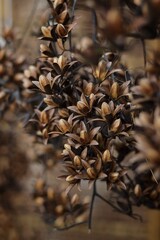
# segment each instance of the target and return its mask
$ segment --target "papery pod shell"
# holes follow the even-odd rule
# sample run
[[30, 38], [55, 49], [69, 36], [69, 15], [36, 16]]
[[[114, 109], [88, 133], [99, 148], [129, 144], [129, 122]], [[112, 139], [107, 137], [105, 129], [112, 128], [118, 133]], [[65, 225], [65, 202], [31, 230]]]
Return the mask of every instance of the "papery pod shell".
[[60, 105], [56, 103], [50, 98], [45, 98], [43, 99], [44, 101], [48, 106], [57, 107]]
[[62, 108], [64, 109], [58, 109], [58, 112], [59, 116], [63, 117], [64, 118], [69, 117], [69, 113], [68, 109]]
[[41, 89], [44, 89], [45, 86], [50, 84], [49, 80], [43, 75], [40, 75], [39, 78], [39, 82]]
[[44, 44], [40, 44], [40, 51], [42, 52], [51, 50], [49, 48], [49, 47]]
[[68, 32], [63, 25], [64, 24], [58, 24], [56, 28], [56, 32], [58, 36], [62, 38], [67, 36]]
[[65, 221], [64, 216], [60, 216], [57, 218], [56, 219], [54, 222], [54, 226], [57, 228], [63, 228], [65, 225]]
[[45, 185], [45, 181], [41, 178], [40, 178], [36, 180], [35, 187], [34, 187], [36, 191], [41, 192], [43, 191]]
[[95, 179], [97, 176], [95, 169], [91, 167], [89, 167], [88, 169], [87, 167], [86, 173], [87, 171], [87, 175], [88, 175], [90, 179]]
[[61, 55], [58, 59], [58, 61], [57, 62], [61, 69], [65, 68], [64, 67], [67, 63], [67, 58], [65, 56]]
[[117, 181], [119, 177], [119, 173], [117, 172], [111, 172], [109, 175], [109, 180], [112, 182], [116, 182]]
[[5, 49], [1, 49], [0, 52], [0, 60], [3, 60], [4, 57], [6, 52]]
[[48, 138], [49, 136], [48, 137], [48, 132], [46, 128], [45, 127], [42, 131], [42, 132], [44, 138]]
[[98, 63], [98, 67], [96, 69], [96, 77], [97, 77], [101, 80], [103, 81], [105, 79], [106, 75], [106, 62], [103, 60]]
[[53, 7], [56, 8], [57, 8], [57, 6], [64, 3], [66, 1], [64, 0], [56, 0], [52, 1], [53, 3]]
[[94, 87], [93, 83], [89, 82], [91, 83], [88, 83], [84, 90], [84, 94], [89, 96], [93, 91]]
[[88, 107], [84, 102], [80, 101], [79, 102], [78, 100], [77, 105], [78, 110], [82, 112], [83, 113], [84, 113], [88, 112], [89, 108]]
[[49, 187], [47, 189], [47, 197], [49, 200], [53, 200], [55, 197], [55, 192], [53, 188]]
[[1, 63], [0, 65], [0, 74], [1, 76], [4, 72], [4, 67]]
[[137, 183], [134, 189], [134, 193], [137, 197], [141, 197], [142, 195], [142, 189], [140, 185], [138, 184]]
[[67, 9], [65, 10], [61, 13], [59, 14], [57, 18], [58, 22], [59, 23], [63, 24], [69, 17], [68, 10]]
[[68, 175], [66, 178], [66, 180], [67, 182], [72, 184], [73, 183], [77, 182], [77, 178], [76, 180], [75, 177], [72, 175]]
[[117, 99], [119, 90], [119, 86], [117, 82], [114, 82], [111, 87], [110, 92], [111, 96], [113, 99]]
[[69, 123], [65, 120], [64, 119], [60, 119], [58, 124], [58, 128], [62, 131], [60, 132], [67, 133], [65, 132], [69, 131], [70, 127]]
[[155, 199], [158, 197], [158, 192], [155, 190], [153, 190], [150, 194], [150, 198], [154, 200]]
[[45, 37], [53, 38], [52, 37], [51, 32], [51, 28], [43, 26], [42, 25], [41, 30], [42, 32]]
[[84, 130], [83, 129], [80, 133], [80, 137], [81, 141], [86, 142], [84, 143], [88, 142], [89, 138], [88, 140], [88, 133]]
[[48, 115], [46, 111], [42, 111], [40, 115], [40, 122], [43, 124], [47, 124], [49, 119], [48, 120]]
[[102, 156], [102, 159], [103, 163], [111, 162], [112, 160], [111, 159], [111, 155], [109, 150], [107, 150], [109, 149], [105, 150]]
[[63, 205], [60, 204], [56, 206], [55, 209], [56, 214], [60, 215], [64, 212], [64, 208]]
[[71, 200], [71, 204], [74, 206], [79, 203], [79, 198], [77, 194], [74, 194]]
[[121, 119], [116, 119], [112, 124], [110, 130], [110, 131], [115, 132], [116, 132], [120, 129], [121, 125]]
[[105, 116], [110, 114], [111, 112], [110, 106], [105, 102], [103, 102], [101, 106], [101, 110], [102, 116]]
[[39, 207], [41, 207], [44, 203], [45, 201], [43, 197], [36, 197], [35, 200], [35, 204]]
[[75, 166], [80, 167], [82, 165], [81, 158], [80, 157], [76, 155], [73, 160]]

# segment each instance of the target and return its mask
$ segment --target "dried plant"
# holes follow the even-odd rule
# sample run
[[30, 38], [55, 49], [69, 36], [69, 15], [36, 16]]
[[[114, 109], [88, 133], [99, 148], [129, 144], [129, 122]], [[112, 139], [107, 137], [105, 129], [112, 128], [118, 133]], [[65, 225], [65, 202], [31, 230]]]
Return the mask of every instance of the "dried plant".
[[[88, 226], [91, 227], [91, 222], [94, 198], [99, 197], [117, 210], [132, 217], [138, 217], [133, 211], [132, 206], [143, 204], [149, 207], [159, 208], [159, 188], [158, 184], [159, 178], [159, 171], [157, 167], [159, 163], [158, 156], [159, 152], [158, 145], [158, 125], [157, 115], [159, 111], [157, 107], [159, 92], [159, 87], [157, 67], [148, 69], [149, 75], [144, 70], [144, 75], [135, 86], [131, 78], [135, 78], [128, 73], [126, 66], [121, 63], [117, 52], [106, 52], [107, 45], [105, 39], [107, 38], [114, 48], [121, 50], [127, 49], [127, 42], [129, 38], [141, 40], [144, 54], [144, 63], [146, 64], [146, 58], [145, 39], [158, 37], [159, 25], [158, 15], [152, 17], [152, 11], [156, 3], [124, 1], [120, 3], [109, 2], [99, 9], [102, 16], [106, 13], [107, 24], [99, 17], [93, 9], [84, 4], [77, 3], [77, 7], [81, 7], [93, 11], [93, 17], [96, 23], [93, 39], [86, 37], [78, 44], [74, 44], [73, 31], [76, 19], [74, 15], [76, 0], [71, 6], [69, 1], [48, 1], [51, 9], [50, 19], [47, 26], [41, 28], [43, 36], [40, 38], [49, 43], [40, 45], [41, 55], [40, 60], [44, 65], [37, 81], [33, 81], [35, 89], [43, 94], [45, 106], [41, 110], [36, 110], [37, 121], [41, 135], [45, 143], [50, 143], [55, 139], [60, 139], [64, 146], [62, 153], [64, 164], [64, 174], [59, 177], [68, 183], [67, 193], [76, 185], [80, 189], [81, 182], [87, 180], [90, 188], [93, 184], [93, 192], [90, 209]], [[105, 182], [112, 195], [116, 196], [115, 201], [103, 198], [97, 191], [96, 186], [97, 180]], [[149, 112], [153, 112], [154, 119], [150, 119], [140, 111], [147, 109], [149, 105]], [[148, 139], [151, 132], [155, 132], [153, 139]], [[89, 48], [83, 49], [85, 42]], [[152, 157], [148, 164], [148, 156]], [[148, 152], [143, 150], [148, 146]], [[100, 20], [102, 28], [98, 26]], [[93, 55], [97, 61], [92, 60]], [[90, 64], [86, 63], [88, 58]], [[150, 179], [149, 183], [146, 179]]]
[[[159, 37], [159, 18], [160, 8], [159, 1], [95, 1], [91, 1], [48, 0], [49, 10], [49, 19], [45, 26], [41, 26], [41, 33], [40, 56], [36, 64], [28, 67], [23, 71], [25, 62], [23, 58], [16, 58], [5, 46], [0, 51], [0, 74], [2, 81], [0, 92], [1, 99], [0, 106], [3, 119], [10, 112], [18, 113], [18, 118], [22, 117], [25, 129], [34, 139], [34, 148], [36, 152], [35, 162], [43, 164], [44, 174], [36, 179], [32, 193], [35, 205], [35, 209], [41, 213], [46, 222], [53, 223], [54, 227], [60, 230], [64, 230], [88, 221], [88, 228], [91, 229], [95, 197], [99, 198], [117, 211], [136, 219], [141, 217], [134, 213], [134, 207], [143, 205], [151, 208], [160, 209], [160, 193], [160, 150], [159, 146], [160, 136], [160, 118], [159, 93], [160, 89], [159, 74], [159, 51], [153, 53], [152, 61], [148, 61], [146, 46], [146, 39], [155, 39]], [[136, 43], [137, 39], [142, 43], [144, 62], [144, 67], [140, 74], [136, 69], [131, 72], [121, 60], [121, 55]], [[84, 36], [79, 39], [76, 33], [76, 28], [79, 20], [75, 13], [78, 8], [91, 13], [93, 30], [91, 36]], [[88, 187], [93, 189], [89, 209], [87, 200], [81, 201], [77, 193], [71, 194], [71, 189], [81, 189], [82, 182], [88, 182]], [[47, 179], [46, 172], [51, 169], [55, 181], [55, 167], [59, 168], [63, 161], [63, 170], [59, 177], [65, 185], [58, 188]], [[97, 182], [102, 182], [106, 184], [107, 198], [98, 193]], [[19, 174], [14, 175], [11, 170], [8, 175], [18, 181]], [[2, 180], [8, 184], [6, 176], [2, 168]], [[12, 162], [12, 158], [8, 158], [8, 163]], [[15, 164], [19, 164], [18, 157]]]

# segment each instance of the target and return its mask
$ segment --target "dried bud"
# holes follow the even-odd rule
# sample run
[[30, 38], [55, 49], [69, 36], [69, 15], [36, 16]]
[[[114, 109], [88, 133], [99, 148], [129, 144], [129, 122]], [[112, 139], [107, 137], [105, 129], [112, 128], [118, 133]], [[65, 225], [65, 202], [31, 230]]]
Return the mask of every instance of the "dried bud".
[[1, 63], [0, 65], [0, 74], [1, 76], [4, 72], [4, 67]]
[[79, 198], [77, 194], [74, 194], [71, 200], [71, 204], [74, 206], [79, 202]]
[[70, 175], [66, 177], [66, 181], [71, 184], [73, 184], [77, 182], [77, 181], [74, 177], [73, 175]]
[[65, 132], [69, 131], [70, 127], [70, 125], [66, 120], [62, 119], [60, 119], [58, 125], [58, 127], [62, 133], [67, 133]]
[[5, 55], [5, 51], [6, 50], [2, 49], [0, 51], [0, 60], [4, 60], [3, 59]]
[[121, 119], [116, 119], [112, 124], [110, 130], [110, 131], [115, 133], [116, 132], [120, 129], [121, 125]]
[[109, 175], [109, 180], [112, 182], [116, 182], [117, 181], [119, 177], [119, 173], [117, 172], [111, 172]]
[[52, 37], [51, 32], [51, 28], [49, 27], [42, 26], [41, 29], [42, 32], [45, 37], [53, 38]]
[[153, 190], [150, 194], [150, 198], [154, 200], [155, 199], [158, 197], [158, 192], [155, 190]]
[[40, 75], [39, 78], [39, 83], [40, 87], [44, 92], [45, 90], [45, 86], [46, 86], [50, 84], [49, 81], [44, 75]]
[[53, 200], [55, 196], [55, 193], [53, 189], [54, 188], [48, 187], [47, 192], [47, 197], [49, 200]]
[[42, 131], [42, 133], [43, 137], [47, 139], [49, 137], [47, 128], [44, 128]]
[[69, 115], [68, 109], [62, 108], [64, 109], [58, 109], [58, 113], [61, 117], [65, 118], [70, 116]]
[[63, 25], [64, 24], [57, 24], [56, 30], [56, 34], [57, 33], [59, 37], [64, 38], [62, 37], [67, 37], [68, 32], [67, 31]]
[[90, 179], [95, 179], [97, 176], [95, 169], [93, 167], [89, 167], [88, 169], [87, 167], [86, 173], [87, 171], [87, 175], [88, 175]]
[[44, 203], [44, 198], [42, 197], [37, 197], [35, 200], [35, 204], [39, 207], [41, 207]]
[[87, 105], [83, 102], [82, 101], [78, 101], [77, 104], [77, 106], [78, 110], [82, 112], [83, 113], [87, 113], [89, 109]]
[[86, 143], [88, 140], [88, 133], [84, 130], [83, 129], [80, 133], [80, 137], [81, 141]]
[[142, 195], [142, 190], [140, 185], [138, 184], [137, 183], [134, 189], [134, 193], [137, 197], [141, 197]]
[[46, 111], [42, 111], [40, 115], [40, 121], [43, 125], [44, 124], [48, 123], [49, 117]]
[[111, 155], [109, 150], [107, 150], [109, 149], [105, 150], [102, 156], [102, 159], [103, 163], [111, 162], [112, 160], [111, 159]]
[[80, 167], [81, 165], [81, 158], [80, 157], [76, 155], [77, 156], [75, 156], [73, 161], [75, 166]]
[[43, 191], [45, 184], [44, 180], [40, 178], [38, 179], [37, 180], [35, 184], [35, 190], [39, 192]]
[[55, 209], [55, 211], [56, 213], [61, 215], [63, 213], [64, 209], [63, 205], [57, 205]]
[[105, 116], [110, 114], [111, 112], [110, 106], [105, 102], [103, 102], [101, 106], [102, 117], [103, 116]]
[[114, 82], [111, 87], [110, 92], [111, 96], [113, 99], [117, 99], [119, 90], [119, 86], [117, 82]]
[[94, 87], [93, 83], [89, 82], [91, 83], [88, 83], [84, 90], [84, 94], [89, 96], [93, 91]]

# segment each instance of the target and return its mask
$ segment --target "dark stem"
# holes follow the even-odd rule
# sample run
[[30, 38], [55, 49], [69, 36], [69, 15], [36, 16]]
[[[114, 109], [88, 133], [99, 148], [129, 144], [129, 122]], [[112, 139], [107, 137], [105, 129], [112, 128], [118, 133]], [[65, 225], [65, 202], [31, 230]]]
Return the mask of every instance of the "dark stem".
[[[41, 107], [44, 101], [43, 102], [43, 98], [40, 103], [37, 107], [38, 108], [35, 108], [39, 110]], [[35, 116], [36, 114], [35, 111], [29, 119], [33, 119]], [[23, 127], [25, 128], [29, 123], [29, 121], [26, 122], [26, 124], [25, 122]]]
[[103, 197], [98, 193], [96, 193], [96, 196], [106, 203], [113, 208], [119, 212], [121, 210], [113, 204]]
[[86, 223], [86, 221], [83, 222], [72, 224], [63, 228], [55, 228], [55, 230], [62, 231], [68, 230], [72, 228]]
[[146, 48], [145, 41], [142, 37], [141, 40], [143, 52], [144, 62], [144, 67], [146, 67], [147, 59], [146, 52]]
[[[75, 9], [77, 0], [74, 0], [73, 3], [71, 14], [71, 22], [73, 22]], [[72, 32], [70, 31], [68, 35], [69, 39], [69, 47], [71, 53], [72, 51]]]
[[92, 14], [93, 18], [93, 41], [96, 42], [97, 42], [97, 25], [98, 25], [97, 21], [97, 17], [96, 13], [94, 9], [91, 9]]
[[89, 231], [91, 231], [92, 223], [92, 219], [93, 209], [95, 197], [97, 195], [96, 190], [96, 181], [94, 181], [93, 189], [91, 201], [89, 213], [88, 226]]

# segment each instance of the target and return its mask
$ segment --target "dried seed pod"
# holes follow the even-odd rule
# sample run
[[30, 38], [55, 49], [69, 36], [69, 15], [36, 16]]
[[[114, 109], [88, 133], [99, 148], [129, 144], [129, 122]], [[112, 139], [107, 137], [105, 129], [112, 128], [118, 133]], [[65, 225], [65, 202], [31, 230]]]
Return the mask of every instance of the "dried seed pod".
[[79, 198], [77, 194], [74, 194], [71, 200], [71, 204], [74, 206], [79, 203]]
[[53, 188], [49, 187], [47, 189], [47, 197], [49, 200], [53, 200], [55, 197], [55, 192]]
[[110, 114], [111, 112], [110, 106], [105, 102], [103, 102], [101, 106], [102, 117], [103, 116], [105, 116]]
[[78, 110], [82, 112], [83, 113], [87, 113], [89, 109], [87, 105], [83, 102], [82, 101], [78, 101], [77, 104], [77, 106]]
[[150, 198], [154, 200], [155, 199], [158, 197], [158, 192], [155, 190], [153, 190], [150, 194]]
[[49, 81], [46, 76], [42, 75], [40, 75], [39, 78], [39, 82], [41, 89], [45, 90], [45, 86], [49, 85], [50, 84]]
[[119, 172], [111, 172], [109, 175], [109, 180], [114, 183], [115, 182], [119, 179]]
[[43, 197], [39, 197], [35, 198], [35, 204], [39, 207], [43, 206], [44, 202], [45, 201]]
[[57, 205], [55, 208], [55, 212], [59, 215], [61, 215], [63, 213], [64, 209], [63, 205]]
[[134, 189], [134, 193], [137, 197], [141, 197], [142, 195], [142, 189], [140, 185], [138, 184], [137, 183]]
[[114, 82], [111, 87], [110, 92], [111, 96], [113, 99], [117, 99], [119, 91], [119, 86], [117, 82]]
[[87, 167], [86, 173], [87, 171], [87, 175], [88, 175], [90, 179], [95, 179], [97, 176], [97, 174], [94, 168], [93, 167], [89, 167], [88, 169]]
[[76, 180], [75, 177], [72, 175], [70, 175], [66, 177], [66, 181], [71, 184], [73, 184], [77, 182], [77, 178]]
[[51, 31], [51, 27], [48, 27], [42, 26], [41, 29], [42, 32], [45, 37], [47, 37], [52, 38]]
[[38, 192], [42, 192], [43, 191], [45, 186], [45, 182], [44, 179], [40, 178], [36, 180], [35, 186], [35, 190]]
[[88, 134], [85, 130], [81, 130], [83, 131], [80, 131], [80, 138], [82, 142], [87, 143], [88, 141]]
[[107, 150], [109, 149], [105, 150], [102, 156], [102, 160], [104, 164], [108, 162], [109, 162], [113, 161], [111, 159], [111, 155], [109, 150]]
[[81, 167], [82, 165], [81, 158], [80, 157], [76, 155], [73, 160], [74, 165], [77, 167]]
[[110, 128], [110, 131], [115, 133], [120, 129], [121, 125], [121, 119], [116, 119], [112, 124]]
[[67, 31], [63, 24], [57, 24], [56, 31], [56, 32], [58, 35], [58, 36], [62, 38], [67, 37], [68, 32]]
[[64, 133], [68, 132], [70, 128], [70, 124], [65, 120], [64, 119], [60, 119], [57, 126], [58, 126], [58, 128], [62, 131], [60, 132]]

